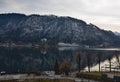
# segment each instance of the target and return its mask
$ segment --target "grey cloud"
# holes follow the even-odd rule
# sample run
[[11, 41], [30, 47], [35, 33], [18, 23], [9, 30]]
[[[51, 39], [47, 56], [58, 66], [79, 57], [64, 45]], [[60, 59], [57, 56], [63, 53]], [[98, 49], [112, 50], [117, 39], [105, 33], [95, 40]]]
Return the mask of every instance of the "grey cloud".
[[[104, 29], [106, 26], [106, 25], [110, 23], [116, 26], [119, 26], [119, 23], [120, 19], [118, 19], [120, 16], [120, 0], [63, 0], [65, 1], [61, 0], [0, 0], [0, 13], [9, 12], [13, 12], [29, 14], [51, 14], [60, 15], [71, 16], [73, 17], [82, 19], [86, 21], [91, 22], [98, 25], [100, 24], [105, 25]], [[111, 29], [112, 31], [112, 28]]]

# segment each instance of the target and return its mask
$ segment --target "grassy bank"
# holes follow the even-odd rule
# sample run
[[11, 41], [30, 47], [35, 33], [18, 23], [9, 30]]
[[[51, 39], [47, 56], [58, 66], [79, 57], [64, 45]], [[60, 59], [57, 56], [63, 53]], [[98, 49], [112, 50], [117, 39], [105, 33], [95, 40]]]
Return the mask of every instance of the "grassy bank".
[[47, 79], [41, 78], [39, 79], [28, 79], [20, 80], [22, 79], [18, 80], [6, 80], [0, 81], [1, 82], [76, 82], [74, 80], [66, 79], [49, 79], [45, 78]]
[[83, 72], [81, 73], [77, 73], [77, 77], [82, 78], [90, 79], [98, 81], [109, 82], [113, 82], [113, 79], [107, 78], [102, 75], [105, 73], [99, 72]]

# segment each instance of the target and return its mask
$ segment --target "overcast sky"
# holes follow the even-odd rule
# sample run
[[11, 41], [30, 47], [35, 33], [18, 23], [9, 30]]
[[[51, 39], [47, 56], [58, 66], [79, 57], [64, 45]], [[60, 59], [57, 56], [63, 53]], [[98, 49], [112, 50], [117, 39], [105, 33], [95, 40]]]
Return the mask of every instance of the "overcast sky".
[[98, 26], [103, 29], [115, 31], [120, 32], [120, 0], [0, 0], [0, 13], [12, 13], [12, 12], [16, 13], [33, 14], [38, 14], [42, 15], [44, 14], [49, 15], [47, 14], [52, 14], [60, 16], [69, 16], [84, 20], [85, 21], [88, 23], [92, 23]]

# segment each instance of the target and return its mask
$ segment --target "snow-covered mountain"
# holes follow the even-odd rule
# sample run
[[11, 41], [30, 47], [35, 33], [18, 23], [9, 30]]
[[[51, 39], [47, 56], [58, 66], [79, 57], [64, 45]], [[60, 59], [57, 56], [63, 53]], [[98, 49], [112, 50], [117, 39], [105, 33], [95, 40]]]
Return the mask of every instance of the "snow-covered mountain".
[[118, 32], [114, 32], [115, 35], [120, 36], [120, 33]]
[[81, 20], [69, 17], [60, 17], [52, 15], [27, 15], [29, 16], [22, 14], [17, 14], [13, 13], [11, 14], [0, 14], [0, 41], [6, 41], [10, 40], [14, 41], [31, 42], [38, 42], [42, 40], [40, 39], [46, 38], [49, 42], [60, 43], [58, 42], [71, 43], [75, 43], [81, 45], [88, 45], [97, 46], [95, 45], [102, 46], [109, 46], [118, 45], [120, 41], [119, 37], [115, 36], [113, 32], [109, 31], [102, 30], [96, 26], [92, 24], [88, 24], [85, 22]]

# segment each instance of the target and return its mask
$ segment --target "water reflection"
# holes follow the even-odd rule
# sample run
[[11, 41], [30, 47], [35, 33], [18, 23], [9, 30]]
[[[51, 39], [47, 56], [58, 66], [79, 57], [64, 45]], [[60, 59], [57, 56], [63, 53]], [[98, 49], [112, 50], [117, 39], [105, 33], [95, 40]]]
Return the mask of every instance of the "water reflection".
[[71, 71], [73, 71], [77, 70], [76, 56], [77, 54], [75, 53], [80, 52], [82, 54], [81, 65], [81, 69], [84, 69], [84, 67], [87, 71], [87, 63], [86, 54], [89, 53], [91, 54], [91, 61], [90, 66], [92, 66], [92, 69], [90, 70], [98, 70], [98, 63], [96, 54], [101, 53], [98, 55], [102, 55], [101, 57], [101, 61], [101, 66], [104, 66], [104, 62], [108, 62], [107, 61], [109, 56], [112, 60], [114, 58], [116, 53], [118, 54], [120, 52], [118, 51], [97, 50], [90, 50], [75, 48], [69, 49], [63, 48], [65, 49], [51, 48], [2, 48], [1, 46], [0, 51], [0, 71], [6, 71], [8, 73], [24, 72], [37, 71], [53, 70], [55, 59], [58, 59], [59, 63], [59, 64], [63, 62], [65, 60], [69, 61], [71, 64]]

